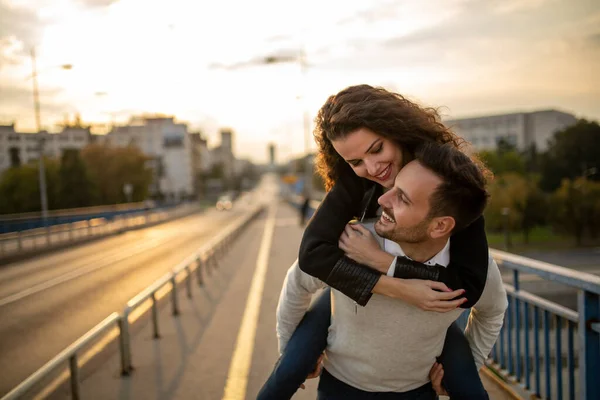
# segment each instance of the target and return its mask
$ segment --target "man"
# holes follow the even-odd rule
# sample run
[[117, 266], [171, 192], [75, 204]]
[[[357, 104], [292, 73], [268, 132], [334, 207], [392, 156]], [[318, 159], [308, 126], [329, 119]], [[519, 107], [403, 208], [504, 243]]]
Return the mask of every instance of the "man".
[[[461, 313], [461, 309], [445, 313], [427, 312], [411, 305], [385, 296], [375, 295], [364, 308], [359, 308], [353, 301], [336, 290], [332, 290], [332, 316], [318, 396], [319, 400], [352, 399], [367, 399], [377, 393], [377, 398], [402, 399], [434, 399], [436, 395], [429, 381], [429, 373], [442, 349], [447, 329]], [[381, 217], [373, 227], [380, 237], [378, 241], [385, 250], [397, 256], [405, 256], [415, 261], [446, 266], [449, 261], [449, 239], [452, 233], [465, 227], [481, 215], [486, 204], [488, 195], [485, 189], [485, 180], [476, 165], [464, 154], [449, 145], [430, 144], [419, 150], [414, 161], [409, 162], [398, 174], [393, 188], [379, 198], [383, 211]], [[486, 284], [483, 294], [472, 310], [465, 333], [470, 344], [478, 369], [482, 366], [498, 336], [507, 304], [506, 295], [496, 263], [490, 258]], [[325, 286], [323, 282], [302, 272], [296, 263], [289, 270], [283, 287], [277, 312], [277, 328], [280, 350], [283, 350], [307, 308], [313, 293]], [[366, 243], [373, 239], [366, 227], [349, 226], [340, 240], [340, 247], [358, 262], [364, 262]], [[387, 275], [393, 275], [393, 261]]]

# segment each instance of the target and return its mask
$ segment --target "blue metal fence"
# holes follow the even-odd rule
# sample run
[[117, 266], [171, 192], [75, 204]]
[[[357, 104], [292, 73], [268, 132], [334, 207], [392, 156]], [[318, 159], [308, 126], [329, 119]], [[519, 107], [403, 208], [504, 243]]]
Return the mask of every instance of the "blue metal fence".
[[[492, 249], [491, 254], [501, 268], [512, 272], [512, 284], [505, 284], [509, 302], [504, 325], [497, 342], [490, 356], [491, 366], [511, 383], [519, 385], [524, 389], [539, 398], [554, 399], [575, 399], [596, 400], [600, 399], [600, 277], [547, 263]], [[530, 274], [538, 276], [546, 280], [566, 285], [576, 289], [578, 298], [576, 311], [520, 289], [520, 274]], [[466, 323], [467, 311], [461, 318], [462, 324]]]

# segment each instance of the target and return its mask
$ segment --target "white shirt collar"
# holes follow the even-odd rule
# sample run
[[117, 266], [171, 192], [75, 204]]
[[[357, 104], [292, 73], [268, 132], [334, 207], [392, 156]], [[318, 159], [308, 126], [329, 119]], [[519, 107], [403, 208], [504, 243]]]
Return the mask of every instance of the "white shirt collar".
[[[443, 249], [430, 259], [423, 263], [429, 265], [434, 265], [438, 264], [442, 266], [447, 267], [450, 261], [450, 240], [447, 241]], [[388, 239], [384, 239], [384, 249], [391, 254], [397, 256], [403, 256], [409, 258], [404, 252], [399, 244]]]

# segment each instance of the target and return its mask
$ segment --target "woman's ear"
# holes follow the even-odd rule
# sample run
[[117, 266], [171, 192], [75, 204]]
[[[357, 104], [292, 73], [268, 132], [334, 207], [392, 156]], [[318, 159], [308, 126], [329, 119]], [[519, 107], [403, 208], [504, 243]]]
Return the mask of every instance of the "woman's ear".
[[456, 224], [454, 218], [450, 216], [444, 216], [442, 217], [435, 217], [432, 221], [430, 232], [430, 236], [434, 239], [440, 238], [445, 236], [449, 236], [452, 232]]

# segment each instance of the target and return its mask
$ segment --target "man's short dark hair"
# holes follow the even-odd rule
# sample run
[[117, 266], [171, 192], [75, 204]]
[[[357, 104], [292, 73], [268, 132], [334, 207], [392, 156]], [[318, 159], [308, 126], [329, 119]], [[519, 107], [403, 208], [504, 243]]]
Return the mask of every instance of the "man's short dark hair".
[[453, 232], [460, 231], [476, 220], [483, 212], [486, 206], [489, 195], [486, 189], [486, 177], [484, 173], [485, 169], [460, 150], [449, 144], [427, 143], [419, 147], [414, 158], [423, 166], [438, 175], [443, 181], [430, 196], [430, 206], [429, 217], [452, 216], [456, 224]]

